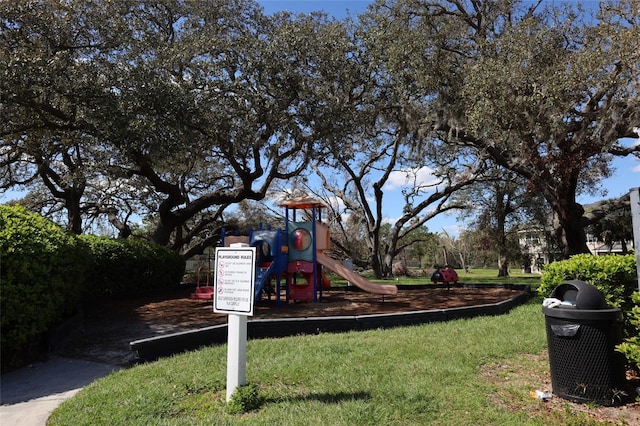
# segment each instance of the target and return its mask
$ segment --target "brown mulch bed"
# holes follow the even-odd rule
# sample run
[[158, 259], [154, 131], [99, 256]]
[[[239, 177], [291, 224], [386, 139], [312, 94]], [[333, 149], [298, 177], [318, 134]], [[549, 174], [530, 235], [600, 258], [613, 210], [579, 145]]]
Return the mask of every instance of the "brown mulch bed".
[[[129, 343], [134, 340], [206, 327], [226, 322], [226, 315], [214, 313], [211, 301], [190, 299], [193, 287], [185, 287], [169, 294], [132, 300], [110, 301], [85, 309], [82, 318], [82, 324], [57, 345], [56, 355], [65, 356], [125, 366], [135, 360], [135, 354], [129, 349]], [[431, 289], [399, 290], [398, 296], [384, 296], [363, 292], [340, 289], [324, 290], [321, 302], [287, 303], [283, 300], [277, 309], [274, 298], [260, 302], [255, 306], [253, 319], [295, 317], [309, 317], [390, 313], [472, 306], [495, 303], [507, 300], [522, 292], [500, 288], [471, 288], [455, 287], [450, 289]]]

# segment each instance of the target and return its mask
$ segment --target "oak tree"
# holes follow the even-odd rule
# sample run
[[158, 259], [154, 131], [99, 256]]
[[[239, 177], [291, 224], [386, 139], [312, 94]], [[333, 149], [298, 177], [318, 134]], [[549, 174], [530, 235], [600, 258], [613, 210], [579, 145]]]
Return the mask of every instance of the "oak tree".
[[435, 138], [462, 147], [474, 147], [489, 156], [494, 162], [526, 179], [529, 191], [544, 197], [554, 212], [556, 238], [565, 256], [588, 251], [581, 219], [584, 209], [575, 199], [579, 193], [593, 187], [602, 178], [610, 174], [612, 157], [639, 154], [640, 147], [622, 143], [625, 137], [637, 137], [634, 128], [640, 124], [640, 13], [634, 1], [603, 2], [593, 15], [576, 7], [547, 5], [519, 1], [499, 2], [488, 0], [408, 0], [388, 1], [380, 0], [364, 21], [370, 31], [380, 41], [378, 59], [393, 77], [396, 87], [404, 93], [405, 103], [422, 106], [421, 127]]

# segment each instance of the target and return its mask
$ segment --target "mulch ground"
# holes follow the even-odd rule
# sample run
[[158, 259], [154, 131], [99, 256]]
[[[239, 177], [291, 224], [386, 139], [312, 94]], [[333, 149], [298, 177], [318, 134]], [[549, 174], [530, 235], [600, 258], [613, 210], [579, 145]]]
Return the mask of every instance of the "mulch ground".
[[[84, 309], [81, 324], [57, 345], [56, 355], [64, 356], [120, 365], [127, 365], [136, 359], [129, 347], [131, 341], [160, 335], [196, 329], [226, 322], [226, 315], [214, 313], [211, 301], [190, 299], [193, 287], [185, 287], [169, 294], [133, 300], [109, 301]], [[293, 317], [310, 317], [391, 313], [470, 306], [495, 303], [507, 300], [517, 295], [521, 291], [499, 288], [469, 288], [456, 287], [449, 289], [433, 289], [399, 290], [397, 296], [382, 296], [364, 292], [336, 289], [324, 290], [321, 302], [280, 303], [280, 307], [276, 307], [275, 297], [260, 302], [255, 306], [253, 319]]]

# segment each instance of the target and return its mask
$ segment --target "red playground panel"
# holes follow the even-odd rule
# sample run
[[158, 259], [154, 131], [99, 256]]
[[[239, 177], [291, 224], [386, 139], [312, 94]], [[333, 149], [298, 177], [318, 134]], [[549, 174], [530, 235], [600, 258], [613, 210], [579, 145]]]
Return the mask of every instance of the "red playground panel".
[[448, 267], [446, 268], [439, 268], [432, 274], [431, 279], [432, 283], [440, 282], [446, 284], [452, 283], [456, 283], [460, 280], [456, 272], [453, 268]]
[[[191, 294], [191, 299], [213, 300], [214, 288], [211, 284], [211, 276], [210, 271], [208, 267], [203, 265], [198, 268], [197, 273], [197, 286], [194, 293]], [[206, 274], [206, 285], [200, 285], [200, 280], [202, 271]]]
[[196, 287], [195, 292], [191, 294], [191, 299], [213, 300], [214, 288], [213, 286], [198, 286], [200, 287]]

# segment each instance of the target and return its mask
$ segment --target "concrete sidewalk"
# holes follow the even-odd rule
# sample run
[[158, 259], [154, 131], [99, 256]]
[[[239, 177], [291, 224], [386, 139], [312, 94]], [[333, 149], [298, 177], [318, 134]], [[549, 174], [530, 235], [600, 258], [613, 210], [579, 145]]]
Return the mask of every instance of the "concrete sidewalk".
[[116, 366], [81, 360], [53, 357], [47, 361], [7, 373], [0, 376], [0, 426], [44, 426], [52, 411], [56, 408], [65, 400], [70, 398], [82, 388], [98, 378], [105, 376], [121, 368]]

